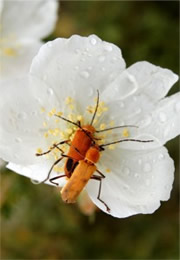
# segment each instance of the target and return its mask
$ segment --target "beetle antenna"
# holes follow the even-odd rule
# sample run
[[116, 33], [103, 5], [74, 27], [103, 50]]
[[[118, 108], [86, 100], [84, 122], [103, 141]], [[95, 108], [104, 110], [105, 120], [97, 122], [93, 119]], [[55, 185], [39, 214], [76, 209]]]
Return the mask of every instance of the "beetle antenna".
[[91, 121], [90, 125], [92, 125], [96, 115], [99, 104], [99, 90], [97, 90], [97, 101], [94, 113], [92, 118]]
[[101, 149], [102, 148], [106, 146], [108, 146], [112, 144], [116, 144], [122, 142], [129, 141], [136, 142], [140, 142], [144, 143], [153, 142], [153, 140], [145, 140], [131, 139], [123, 139], [121, 140], [116, 141], [109, 143], [100, 145]]
[[98, 133], [107, 131], [115, 129], [127, 127], [131, 127], [138, 128], [138, 126], [130, 125], [125, 125], [123, 126], [119, 126], [108, 128], [101, 130], [95, 130], [97, 131], [94, 131]]

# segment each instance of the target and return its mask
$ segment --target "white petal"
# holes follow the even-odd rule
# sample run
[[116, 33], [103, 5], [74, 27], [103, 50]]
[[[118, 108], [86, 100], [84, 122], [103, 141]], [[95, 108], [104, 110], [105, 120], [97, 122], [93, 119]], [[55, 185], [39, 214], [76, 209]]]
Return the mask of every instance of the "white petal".
[[162, 68], [158, 66], [156, 66], [148, 62], [144, 61], [140, 62], [138, 62], [129, 67], [127, 70], [130, 74], [134, 76], [137, 81], [138, 85], [141, 90], [141, 93], [144, 93], [154, 100], [157, 100], [163, 98], [167, 94], [169, 90], [174, 84], [178, 79], [178, 76], [175, 74], [170, 70]]
[[[32, 165], [25, 166], [19, 165], [13, 163], [9, 163], [6, 167], [11, 170], [14, 171], [19, 174], [29, 178], [31, 179], [33, 183], [37, 184], [42, 182], [46, 179], [48, 172], [52, 165], [48, 162], [46, 161], [45, 163]], [[66, 182], [66, 179], [67, 178], [63, 177], [56, 180], [55, 181], [60, 187], [64, 186]], [[63, 172], [58, 174], [53, 171], [52, 172], [50, 178], [60, 176], [65, 174]], [[58, 187], [57, 186], [48, 181], [47, 181], [44, 183]]]
[[21, 77], [26, 74], [27, 74], [30, 68], [30, 63], [31, 65], [32, 60], [37, 53], [39, 49], [42, 45], [42, 43], [38, 41], [25, 41], [27, 42], [10, 43], [7, 45], [3, 44], [2, 49], [1, 63], [0, 78], [1, 80], [8, 79], [15, 77]]
[[138, 86], [134, 76], [131, 75], [125, 70], [110, 84], [109, 85], [102, 94], [101, 97], [102, 100], [108, 102], [114, 102], [117, 100], [122, 100], [126, 98], [131, 95], [137, 90]]
[[2, 11], [4, 3], [4, 0], [1, 0], [0, 3], [0, 21], [1, 19]]
[[75, 35], [68, 39], [64, 39], [60, 38], [46, 44], [40, 49], [40, 51], [33, 61], [30, 74], [43, 78], [48, 85], [55, 90], [60, 100], [64, 100], [65, 97], [70, 96], [74, 96], [82, 106], [87, 105], [89, 98], [97, 95], [96, 91], [98, 88], [100, 92], [120, 74], [125, 69], [125, 63], [122, 57], [120, 49], [114, 45], [103, 41], [94, 35], [87, 37], [82, 37]]
[[[155, 150], [144, 152], [137, 152], [131, 151], [127, 152], [123, 150], [115, 150], [114, 153], [104, 153], [101, 158], [101, 164], [104, 164], [104, 172], [106, 167], [110, 168], [112, 172], [106, 174], [106, 178], [102, 180], [102, 186], [100, 198], [108, 205], [111, 211], [109, 212], [112, 216], [121, 218], [130, 216], [135, 214], [146, 213], [153, 213], [160, 205], [160, 201], [168, 200], [169, 199], [173, 181], [174, 165], [172, 160], [169, 156], [166, 148], [162, 147]], [[94, 180], [90, 180], [87, 186], [88, 194], [96, 205], [105, 212], [108, 213], [104, 205], [97, 198], [99, 187], [99, 182]], [[101, 168], [97, 168], [105, 174]]]
[[[145, 118], [140, 122], [140, 127], [139, 131], [143, 134], [149, 134], [153, 136], [158, 139], [161, 143], [161, 145], [166, 143], [169, 140], [175, 137], [180, 134], [180, 93], [177, 93], [160, 101], [152, 112]], [[147, 117], [147, 122], [146, 120]]]
[[14, 37], [14, 39], [22, 38], [31, 39], [41, 39], [49, 35], [54, 28], [57, 16], [56, 14], [57, 12], [58, 2], [55, 0], [48, 0], [24, 1], [18, 0], [12, 1], [6, 0], [4, 3], [1, 22], [2, 26], [2, 36], [6, 38], [7, 37]]
[[47, 149], [48, 145], [43, 137], [45, 131], [47, 130], [43, 128], [43, 122], [47, 120], [47, 114], [41, 112], [41, 107], [47, 108], [47, 111], [52, 109], [52, 105], [58, 108], [58, 103], [55, 98], [53, 93], [49, 94], [49, 89], [41, 82], [33, 79], [29, 82], [29, 78], [23, 78], [23, 79], [8, 81], [6, 79], [5, 84], [1, 84], [0, 109], [0, 157], [6, 161], [10, 161], [19, 164], [32, 164], [41, 160], [35, 156], [36, 150], [38, 148]]

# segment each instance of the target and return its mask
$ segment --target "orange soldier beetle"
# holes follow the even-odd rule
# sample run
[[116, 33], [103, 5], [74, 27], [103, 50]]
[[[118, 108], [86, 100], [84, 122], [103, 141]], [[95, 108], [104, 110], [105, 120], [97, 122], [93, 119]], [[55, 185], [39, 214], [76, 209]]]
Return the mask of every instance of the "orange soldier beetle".
[[[61, 192], [62, 199], [67, 203], [74, 203], [80, 193], [86, 185], [89, 179], [94, 179], [100, 181], [99, 189], [97, 199], [103, 203], [106, 207], [107, 211], [110, 212], [110, 208], [108, 206], [100, 197], [101, 192], [102, 180], [105, 176], [99, 171], [95, 165], [99, 161], [100, 155], [100, 151], [103, 151], [105, 146], [122, 142], [126, 141], [143, 142], [152, 142], [153, 140], [124, 139], [101, 145], [97, 145], [95, 140], [99, 140], [94, 137], [94, 132], [98, 133], [119, 128], [128, 127], [138, 127], [130, 125], [119, 126], [108, 128], [101, 130], [96, 130], [92, 125], [97, 112], [98, 107], [99, 103], [99, 91], [97, 91], [97, 101], [94, 113], [90, 124], [81, 127], [80, 120], [76, 123], [58, 115], [54, 115], [78, 127], [71, 143], [68, 143], [71, 141], [66, 140], [53, 145], [47, 152], [41, 153], [36, 153], [37, 157], [43, 155], [50, 153], [53, 149], [57, 148], [61, 153], [61, 157], [55, 161], [50, 169], [46, 178], [46, 179], [41, 182], [46, 182], [48, 179], [52, 184], [59, 185], [54, 180], [64, 177], [68, 177], [68, 181], [62, 189]], [[51, 178], [50, 179], [50, 175], [55, 165], [56, 165], [65, 157], [67, 158], [65, 163], [64, 170], [65, 174]], [[67, 143], [70, 147], [68, 152], [66, 156], [63, 150], [58, 146]], [[94, 174], [94, 172], [99, 172], [100, 176]]]

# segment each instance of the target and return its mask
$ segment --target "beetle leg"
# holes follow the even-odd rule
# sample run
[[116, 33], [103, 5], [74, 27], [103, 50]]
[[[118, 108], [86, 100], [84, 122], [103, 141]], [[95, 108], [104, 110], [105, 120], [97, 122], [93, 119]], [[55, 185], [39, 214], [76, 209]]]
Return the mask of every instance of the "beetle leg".
[[95, 170], [102, 176], [94, 175], [90, 178], [96, 180], [100, 181], [99, 184], [99, 189], [97, 199], [105, 205], [107, 211], [110, 212], [110, 209], [106, 203], [100, 198], [101, 192], [102, 183], [102, 179], [106, 178], [105, 177], [99, 170]]
[[45, 155], [49, 153], [54, 149], [56, 148], [60, 150], [62, 152], [64, 151], [57, 146], [60, 145], [70, 142], [68, 141], [70, 140], [65, 140], [63, 141], [62, 141], [56, 144], [53, 144], [52, 148], [51, 146], [49, 150], [43, 153], [36, 153], [36, 156], [40, 156]]
[[66, 177], [66, 175], [62, 175], [54, 177], [49, 180], [52, 184], [54, 184], [58, 186], [58, 183], [57, 183], [53, 181], [62, 177]]

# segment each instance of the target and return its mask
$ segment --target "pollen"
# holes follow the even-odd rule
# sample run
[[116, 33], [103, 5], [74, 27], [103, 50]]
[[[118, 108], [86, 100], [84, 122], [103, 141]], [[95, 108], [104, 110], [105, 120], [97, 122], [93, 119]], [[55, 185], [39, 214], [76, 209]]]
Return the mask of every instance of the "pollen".
[[60, 111], [59, 111], [55, 114], [58, 116], [62, 116], [64, 114]]
[[40, 110], [42, 113], [45, 112], [45, 108], [43, 107], [42, 106]]
[[77, 118], [78, 121], [82, 121], [83, 120], [83, 116], [82, 115], [78, 115]]
[[48, 138], [49, 135], [47, 131], [45, 134], [44, 132], [44, 137], [47, 138]]
[[102, 123], [101, 125], [100, 123], [100, 130], [104, 130], [106, 128], [106, 124]]
[[54, 171], [60, 173], [64, 171], [63, 167], [55, 166], [54, 169]]
[[125, 137], [129, 137], [129, 133], [128, 129], [124, 129], [122, 134], [124, 138]]
[[73, 103], [73, 99], [71, 97], [67, 97], [65, 100], [65, 104], [67, 104], [68, 105]]
[[111, 169], [107, 168], [106, 167], [106, 171], [107, 173], [111, 172]]
[[47, 127], [48, 123], [47, 125], [47, 122], [43, 122], [43, 126], [46, 127]]
[[49, 117], [52, 117], [55, 113], [56, 115], [56, 109], [54, 107], [48, 114]]
[[108, 146], [109, 151], [110, 150], [114, 150], [115, 149], [115, 145], [112, 144]]
[[109, 123], [110, 126], [113, 127], [115, 123], [114, 124], [114, 120], [111, 120]]
[[66, 131], [68, 134], [72, 134], [73, 130], [71, 128], [67, 128]]
[[4, 48], [3, 51], [4, 54], [8, 56], [12, 56], [10, 57], [15, 56], [16, 56], [17, 53], [15, 49], [11, 48]]
[[41, 148], [37, 148], [36, 153], [41, 154], [43, 152]]

